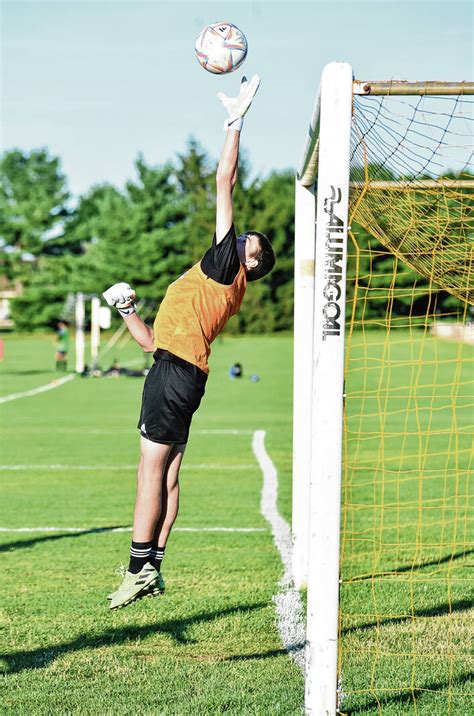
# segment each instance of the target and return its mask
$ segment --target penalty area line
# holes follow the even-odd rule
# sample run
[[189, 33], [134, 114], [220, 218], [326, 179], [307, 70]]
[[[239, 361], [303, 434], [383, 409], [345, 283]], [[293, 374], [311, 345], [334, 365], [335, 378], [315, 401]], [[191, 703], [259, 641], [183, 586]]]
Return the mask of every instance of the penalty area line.
[[263, 474], [263, 484], [261, 496], [261, 513], [270, 525], [274, 542], [278, 550], [284, 566], [284, 574], [279, 583], [279, 592], [274, 597], [277, 619], [277, 624], [284, 648], [303, 671], [305, 666], [305, 656], [306, 634], [303, 607], [300, 592], [293, 587], [292, 570], [292, 541], [290, 527], [284, 518], [279, 514], [277, 506], [278, 484], [278, 476], [277, 471], [265, 448], [265, 431], [260, 430], [253, 433], [252, 448]]
[[75, 378], [75, 374], [71, 374], [60, 379], [56, 379], [52, 382], [27, 391], [11, 394], [1, 397], [0, 398], [0, 403], [4, 403], [18, 399], [32, 396], [54, 389]]

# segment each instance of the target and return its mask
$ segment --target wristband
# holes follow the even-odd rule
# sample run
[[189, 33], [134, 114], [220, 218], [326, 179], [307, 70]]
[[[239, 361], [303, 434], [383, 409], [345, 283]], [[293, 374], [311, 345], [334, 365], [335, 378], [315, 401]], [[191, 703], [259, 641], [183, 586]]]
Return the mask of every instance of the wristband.
[[229, 118], [225, 120], [224, 127], [224, 131], [231, 129], [235, 131], [241, 131], [243, 126], [243, 117], [237, 116], [238, 117]]
[[132, 315], [136, 310], [135, 305], [133, 302], [130, 306], [123, 308], [119, 308], [117, 305], [116, 307], [122, 317]]

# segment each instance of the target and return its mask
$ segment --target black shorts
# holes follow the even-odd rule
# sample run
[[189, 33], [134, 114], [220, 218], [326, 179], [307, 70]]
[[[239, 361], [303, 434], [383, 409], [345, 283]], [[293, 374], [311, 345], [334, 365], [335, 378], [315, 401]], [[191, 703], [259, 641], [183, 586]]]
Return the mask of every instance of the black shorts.
[[137, 426], [142, 436], [154, 442], [169, 444], [180, 444], [187, 443], [192, 416], [199, 406], [204, 393], [208, 375], [196, 366], [162, 349], [158, 349], [154, 354], [155, 361], [146, 378], [143, 391], [140, 418]]

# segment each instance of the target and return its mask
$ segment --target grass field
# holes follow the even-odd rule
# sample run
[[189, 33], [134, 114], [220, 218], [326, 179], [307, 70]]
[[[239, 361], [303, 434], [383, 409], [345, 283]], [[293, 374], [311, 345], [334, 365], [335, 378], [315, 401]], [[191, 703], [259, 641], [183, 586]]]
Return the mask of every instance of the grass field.
[[[291, 422], [291, 342], [283, 337], [252, 341], [226, 340], [216, 345], [212, 377], [202, 409], [196, 417], [182, 472], [182, 505], [177, 527], [216, 527], [257, 528], [264, 531], [243, 533], [176, 532], [170, 541], [163, 569], [168, 589], [163, 599], [146, 599], [116, 613], [108, 610], [105, 595], [120, 581], [114, 570], [127, 560], [130, 534], [102, 532], [98, 529], [131, 525], [138, 443], [136, 425], [143, 379], [76, 379], [49, 392], [3, 404], [1, 464], [32, 466], [2, 473], [2, 527], [58, 527], [55, 533], [2, 533], [4, 599], [1, 614], [5, 667], [3, 713], [218, 714], [298, 713], [303, 699], [303, 682], [297, 668], [283, 650], [275, 623], [273, 597], [283, 568], [259, 509], [262, 476], [252, 452], [252, 431], [261, 427], [268, 431], [267, 448], [287, 485], [280, 495], [288, 517]], [[2, 394], [27, 390], [55, 379], [51, 370], [54, 345], [48, 337], [23, 338], [7, 338], [2, 380]], [[238, 359], [249, 377], [252, 371], [262, 376], [259, 383], [231, 381], [226, 371]], [[123, 362], [138, 360], [141, 354], [132, 346], [119, 357]], [[64, 527], [87, 527], [88, 534], [65, 533]], [[207, 431], [241, 430], [242, 434], [211, 434]]]
[[[279, 472], [278, 508], [287, 521], [291, 518], [292, 344], [290, 336], [225, 338], [215, 343], [206, 398], [194, 421], [181, 477], [182, 505], [176, 528], [252, 528], [253, 532], [173, 532], [163, 567], [168, 589], [163, 599], [144, 599], [119, 612], [109, 612], [104, 596], [120, 581], [114, 570], [127, 559], [130, 533], [109, 531], [131, 525], [138, 444], [136, 426], [142, 378], [75, 379], [51, 391], [2, 404], [2, 483], [0, 528], [56, 527], [54, 532], [1, 532], [3, 602], [0, 613], [4, 665], [2, 714], [159, 714], [167, 715], [236, 714], [301, 714], [304, 695], [302, 674], [282, 648], [273, 603], [283, 568], [266, 523], [260, 513], [262, 475], [252, 452], [252, 431], [266, 430], [266, 448]], [[375, 331], [367, 344], [353, 345], [352, 401], [347, 401], [348, 425], [365, 434], [354, 463], [350, 445], [345, 487], [343, 554], [342, 629], [343, 712], [349, 714], [469, 714], [468, 667], [467, 521], [458, 521], [467, 493], [467, 452], [461, 464], [442, 463], [459, 477], [429, 480], [421, 496], [419, 480], [391, 484], [390, 467], [401, 453], [401, 441], [392, 438], [391, 428], [407, 398], [400, 391], [378, 405], [359, 397], [363, 387], [384, 387], [383, 344]], [[49, 336], [8, 337], [1, 374], [3, 396], [53, 381], [53, 341]], [[432, 408], [440, 431], [434, 443], [423, 446], [429, 469], [437, 470], [436, 453], [449, 451], [452, 422], [442, 388], [416, 396], [416, 411], [403, 423], [404, 455], [410, 455], [411, 419], [420, 427], [424, 419], [422, 399]], [[425, 345], [427, 378], [418, 381], [420, 386], [446, 385], [450, 367], [433, 371], [428, 355], [457, 356], [457, 345], [432, 339]], [[390, 373], [391, 387], [407, 385], [407, 363], [413, 359], [413, 344], [405, 341], [390, 347], [401, 370]], [[141, 362], [140, 351], [130, 344], [121, 350], [121, 362]], [[227, 370], [234, 361], [244, 364], [245, 379], [231, 382]], [[467, 444], [467, 421], [459, 427], [463, 451]], [[421, 466], [397, 462], [404, 476]], [[373, 359], [370, 372], [356, 370], [368, 356]], [[262, 379], [255, 384], [247, 379], [252, 372]], [[420, 507], [420, 497], [430, 501], [426, 511]], [[385, 444], [382, 463], [377, 446]]]

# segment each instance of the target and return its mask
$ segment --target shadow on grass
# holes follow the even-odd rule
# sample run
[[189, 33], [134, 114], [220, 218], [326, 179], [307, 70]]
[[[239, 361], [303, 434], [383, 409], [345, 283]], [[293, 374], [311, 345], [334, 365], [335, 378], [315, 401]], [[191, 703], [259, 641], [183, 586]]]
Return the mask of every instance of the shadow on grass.
[[45, 668], [56, 659], [63, 655], [89, 649], [95, 649], [107, 646], [115, 646], [136, 640], [140, 640], [157, 633], [169, 635], [178, 645], [193, 643], [192, 639], [188, 638], [186, 634], [187, 629], [194, 625], [214, 621], [220, 618], [236, 614], [241, 614], [268, 607], [268, 603], [262, 602], [248, 605], [243, 605], [220, 610], [205, 612], [187, 618], [164, 621], [142, 626], [126, 626], [118, 628], [111, 628], [100, 634], [82, 635], [71, 641], [44, 649], [36, 649], [29, 651], [17, 651], [9, 653], [2, 653], [1, 658], [8, 663], [6, 667], [0, 670], [5, 674], [16, 674], [28, 669], [40, 669]]
[[[448, 713], [448, 688], [451, 693], [453, 689], [453, 684], [447, 681], [443, 682], [428, 683], [411, 689], [404, 689], [388, 695], [382, 692], [379, 698], [374, 693], [374, 697], [367, 700], [362, 704], [352, 707], [346, 706], [344, 701], [340, 707], [340, 712], [345, 715], [350, 716], [354, 714], [367, 714], [370, 709], [374, 709], [380, 714], [384, 706], [395, 703], [401, 707], [414, 706], [415, 702], [424, 701], [433, 696], [432, 692], [446, 692], [446, 709], [443, 713]], [[472, 677], [472, 673], [465, 673], [453, 678], [453, 682], [460, 684], [470, 683]], [[466, 701], [466, 710], [455, 712], [461, 714], [469, 714], [468, 703]], [[465, 698], [473, 698], [466, 691]], [[456, 696], [451, 696], [452, 700]], [[404, 710], [404, 714], [409, 712]], [[431, 713], [441, 713], [436, 711]]]
[[[454, 612], [458, 612], [469, 611], [472, 607], [472, 600], [460, 600], [430, 608], [418, 609], [413, 612], [413, 618], [424, 617], [446, 616]], [[348, 627], [342, 629], [342, 634], [347, 634], [361, 630], [366, 630], [390, 624], [394, 624], [411, 621], [412, 615], [406, 615], [384, 618], [377, 621], [373, 621]]]
[[413, 564], [413, 563], [401, 566], [395, 569], [377, 573], [363, 575], [359, 577], [354, 577], [350, 579], [351, 583], [363, 581], [368, 581], [378, 577], [391, 575], [395, 575], [413, 571], [414, 572], [425, 567], [432, 566], [437, 566], [448, 562], [455, 561], [466, 557], [474, 553], [474, 549], [470, 549], [448, 554], [442, 557], [428, 561], [421, 562]]
[[44, 535], [24, 540], [16, 540], [8, 543], [0, 544], [0, 553], [21, 549], [28, 548], [40, 543], [55, 541], [68, 538], [77, 538], [87, 535], [105, 532], [109, 532], [115, 529], [122, 529], [125, 527], [121, 525], [117, 525], [113, 526], [87, 529], [83, 531]]
[[242, 661], [261, 660], [269, 658], [273, 658], [278, 656], [295, 654], [305, 648], [306, 644], [303, 642], [293, 645], [287, 649], [284, 648], [276, 649], [264, 652], [238, 655], [234, 655], [230, 657], [226, 657], [223, 661]]

